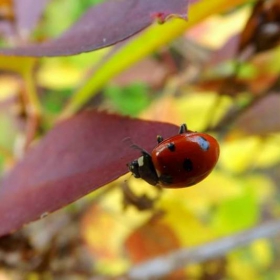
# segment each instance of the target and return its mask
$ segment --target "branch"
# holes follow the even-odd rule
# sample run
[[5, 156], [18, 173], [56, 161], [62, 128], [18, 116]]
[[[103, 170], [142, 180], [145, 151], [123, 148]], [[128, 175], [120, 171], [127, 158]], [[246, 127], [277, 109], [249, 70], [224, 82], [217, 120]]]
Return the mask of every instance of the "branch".
[[229, 251], [245, 245], [255, 240], [255, 239], [272, 237], [273, 236], [280, 232], [280, 220], [275, 220], [264, 224], [249, 230], [244, 231], [234, 235], [227, 237], [199, 246], [191, 248], [184, 248], [169, 254], [163, 257], [159, 257], [136, 266], [135, 266], [128, 271], [124, 279], [142, 280], [154, 279], [158, 279], [186, 266], [187, 264], [202, 262], [220, 257], [224, 255]]

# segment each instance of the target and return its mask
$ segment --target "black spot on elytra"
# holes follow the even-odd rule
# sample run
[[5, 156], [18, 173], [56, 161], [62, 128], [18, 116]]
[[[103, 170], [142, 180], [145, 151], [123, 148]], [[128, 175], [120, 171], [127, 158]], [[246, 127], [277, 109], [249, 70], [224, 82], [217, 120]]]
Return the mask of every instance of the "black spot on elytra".
[[167, 148], [172, 152], [176, 151], [175, 150], [175, 144], [172, 142], [167, 144]]
[[185, 159], [183, 163], [183, 167], [185, 171], [189, 172], [193, 170], [193, 165], [191, 160], [187, 158], [188, 159]]
[[199, 136], [198, 139], [198, 143], [200, 147], [203, 151], [205, 151], [209, 150], [210, 146], [210, 143], [203, 137]]

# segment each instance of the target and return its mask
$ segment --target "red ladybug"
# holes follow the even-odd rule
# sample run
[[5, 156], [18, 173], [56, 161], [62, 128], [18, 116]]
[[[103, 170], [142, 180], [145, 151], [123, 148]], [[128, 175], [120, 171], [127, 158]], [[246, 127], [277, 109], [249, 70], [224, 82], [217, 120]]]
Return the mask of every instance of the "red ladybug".
[[168, 188], [178, 188], [191, 186], [198, 183], [208, 176], [217, 163], [219, 156], [219, 145], [215, 138], [205, 133], [199, 133], [188, 130], [186, 125], [182, 124], [179, 130], [179, 134], [171, 137], [165, 140], [160, 136], [157, 136], [158, 145], [153, 150], [151, 154], [141, 148], [142, 156], [128, 164], [129, 171], [131, 171], [135, 178], [141, 178], [152, 185]]

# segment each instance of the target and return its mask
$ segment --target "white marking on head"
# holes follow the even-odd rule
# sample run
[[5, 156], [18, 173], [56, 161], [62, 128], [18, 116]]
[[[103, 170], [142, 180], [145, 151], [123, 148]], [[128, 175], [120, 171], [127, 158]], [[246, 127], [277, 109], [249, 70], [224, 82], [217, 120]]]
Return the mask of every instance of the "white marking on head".
[[142, 167], [144, 164], [144, 157], [142, 156], [138, 158], [138, 163], [139, 167]]

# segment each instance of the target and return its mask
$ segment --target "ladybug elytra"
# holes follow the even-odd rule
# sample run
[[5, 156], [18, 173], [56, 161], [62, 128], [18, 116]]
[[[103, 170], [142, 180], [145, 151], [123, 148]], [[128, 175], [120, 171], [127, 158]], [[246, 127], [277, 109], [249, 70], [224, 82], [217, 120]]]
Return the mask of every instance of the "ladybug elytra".
[[158, 145], [153, 150], [151, 154], [141, 148], [142, 156], [134, 160], [128, 164], [129, 171], [131, 171], [135, 178], [141, 178], [152, 185], [168, 188], [177, 188], [188, 187], [196, 184], [208, 176], [217, 163], [219, 156], [219, 145], [216, 139], [207, 134], [190, 131], [185, 124], [180, 126], [179, 133], [176, 135], [164, 140], [161, 136], [157, 136]]

